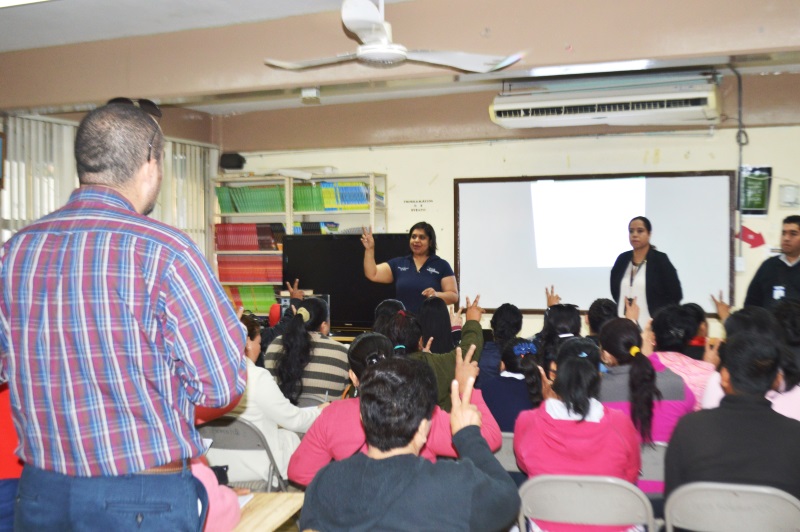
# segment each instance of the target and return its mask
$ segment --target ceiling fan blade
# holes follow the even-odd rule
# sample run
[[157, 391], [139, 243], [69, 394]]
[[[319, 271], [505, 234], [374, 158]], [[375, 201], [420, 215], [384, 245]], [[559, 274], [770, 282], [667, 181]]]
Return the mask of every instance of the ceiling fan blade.
[[354, 60], [357, 58], [356, 53], [349, 53], [345, 54], [340, 54], [334, 57], [316, 59], [293, 62], [274, 59], [264, 59], [265, 64], [272, 67], [290, 70], [297, 70], [321, 66], [339, 63]]
[[513, 54], [509, 56], [499, 56], [447, 51], [409, 50], [406, 57], [410, 61], [422, 62], [452, 67], [460, 70], [479, 73], [487, 73], [507, 67], [516, 62], [521, 58], [521, 54]]
[[367, 44], [381, 42], [391, 42], [391, 36], [388, 28], [385, 23], [384, 18], [375, 4], [370, 0], [344, 0], [341, 11], [341, 15], [344, 26], [352, 33], [356, 35], [363, 44]]

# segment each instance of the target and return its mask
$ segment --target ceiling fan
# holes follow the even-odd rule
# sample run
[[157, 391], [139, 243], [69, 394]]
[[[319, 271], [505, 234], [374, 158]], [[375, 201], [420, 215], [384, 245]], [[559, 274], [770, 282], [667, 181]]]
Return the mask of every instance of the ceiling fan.
[[357, 60], [370, 66], [384, 67], [397, 65], [407, 61], [426, 63], [446, 66], [465, 71], [483, 73], [499, 70], [517, 62], [521, 57], [520, 53], [507, 56], [495, 56], [453, 51], [409, 50], [400, 44], [392, 42], [391, 26], [384, 18], [384, 0], [379, 0], [379, 6], [369, 0], [343, 0], [341, 15], [344, 26], [352, 33], [356, 35], [361, 43], [354, 53], [341, 54], [332, 57], [293, 62], [274, 59], [265, 59], [265, 65], [283, 69], [297, 70]]

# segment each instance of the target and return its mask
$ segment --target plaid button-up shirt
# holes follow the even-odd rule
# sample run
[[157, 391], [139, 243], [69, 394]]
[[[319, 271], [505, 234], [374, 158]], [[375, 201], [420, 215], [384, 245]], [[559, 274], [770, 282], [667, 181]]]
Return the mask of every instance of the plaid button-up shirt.
[[9, 380], [15, 426], [20, 437], [19, 458], [36, 467], [75, 476], [121, 475], [201, 454], [204, 447], [194, 424], [194, 405], [224, 406], [243, 392], [245, 385], [244, 330], [203, 255], [190, 238], [176, 229], [136, 213], [129, 201], [109, 187], [85, 186], [75, 191], [64, 207], [21, 230], [0, 248], [0, 380]]

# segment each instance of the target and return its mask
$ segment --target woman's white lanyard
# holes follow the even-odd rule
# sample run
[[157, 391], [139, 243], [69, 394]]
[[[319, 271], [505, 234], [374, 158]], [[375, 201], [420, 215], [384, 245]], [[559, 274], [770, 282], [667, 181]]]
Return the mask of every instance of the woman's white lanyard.
[[630, 286], [632, 287], [636, 276], [642, 267], [646, 264], [647, 260], [646, 259], [637, 265], [631, 260]]

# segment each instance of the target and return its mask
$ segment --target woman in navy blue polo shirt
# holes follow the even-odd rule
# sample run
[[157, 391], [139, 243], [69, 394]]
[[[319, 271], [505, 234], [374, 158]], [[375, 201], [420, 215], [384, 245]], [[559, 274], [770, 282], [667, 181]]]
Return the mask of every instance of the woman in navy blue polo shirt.
[[364, 265], [365, 276], [374, 283], [395, 283], [397, 299], [403, 302], [407, 310], [416, 313], [424, 300], [429, 297], [439, 297], [449, 304], [456, 304], [458, 300], [458, 291], [456, 279], [453, 270], [447, 262], [436, 255], [436, 236], [433, 227], [424, 221], [413, 225], [409, 233], [411, 255], [395, 258], [380, 264], [376, 264], [374, 254], [375, 242], [370, 228], [364, 228], [361, 240], [365, 248]]

